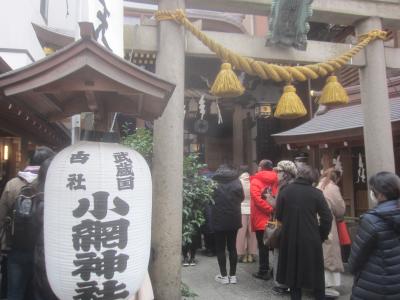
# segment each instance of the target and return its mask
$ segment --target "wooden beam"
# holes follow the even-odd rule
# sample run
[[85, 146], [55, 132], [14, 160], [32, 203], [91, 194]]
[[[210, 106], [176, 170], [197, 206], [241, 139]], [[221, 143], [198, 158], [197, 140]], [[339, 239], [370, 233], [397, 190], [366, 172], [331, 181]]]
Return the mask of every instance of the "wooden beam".
[[40, 118], [32, 111], [26, 111], [23, 105], [14, 103], [6, 98], [0, 97], [0, 123], [4, 122], [3, 127], [10, 131], [20, 132], [17, 135], [29, 137], [33, 140], [38, 141], [40, 140], [50, 144], [63, 144], [63, 139], [64, 141], [66, 136], [60, 135], [60, 131], [48, 125], [48, 122]]
[[90, 111], [95, 112], [96, 112], [99, 110], [99, 106], [98, 99], [96, 99], [96, 97], [93, 91], [85, 91], [85, 95], [88, 107], [89, 107]]
[[82, 112], [88, 112], [91, 110], [88, 106], [86, 95], [82, 94], [76, 95], [76, 94], [66, 99], [61, 105], [61, 109], [63, 110], [59, 111], [53, 112], [47, 115], [46, 116], [46, 120], [47, 119], [51, 122], [55, 122], [79, 113]]
[[106, 78], [97, 74], [96, 75], [91, 74], [91, 79], [89, 82], [82, 74], [82, 80], [79, 81], [68, 78], [63, 79], [59, 81], [53, 82], [44, 86], [34, 89], [35, 92], [40, 93], [58, 94], [62, 93], [71, 92], [81, 91], [104, 92], [117, 92], [122, 94], [135, 95], [140, 94], [140, 92], [136, 91], [131, 88]]
[[53, 113], [49, 115], [46, 117], [48, 121], [52, 123], [54, 122], [58, 122], [63, 120], [67, 118], [72, 116], [74, 114], [62, 113], [64, 112], [61, 112], [57, 113]]
[[[376, 16], [382, 18], [384, 26], [396, 29], [400, 28], [400, 6], [398, 0], [314, 0], [312, 5], [313, 9], [313, 14], [312, 21], [332, 24], [345, 25], [352, 25], [361, 20], [372, 16]], [[261, 15], [268, 16], [270, 13], [271, 5], [273, 0], [186, 0], [186, 8], [200, 9], [225, 12], [238, 13], [253, 15]], [[158, 0], [124, 0], [130, 2], [153, 4], [158, 4]]]
[[142, 94], [139, 98], [138, 103], [138, 115], [141, 115], [143, 110], [143, 103], [144, 101], [143, 96]]

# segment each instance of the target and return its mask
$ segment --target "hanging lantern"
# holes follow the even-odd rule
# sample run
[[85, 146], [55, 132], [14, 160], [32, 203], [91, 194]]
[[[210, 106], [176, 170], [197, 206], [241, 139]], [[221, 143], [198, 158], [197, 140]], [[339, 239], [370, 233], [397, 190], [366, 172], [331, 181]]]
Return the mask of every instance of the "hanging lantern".
[[[53, 160], [49, 168], [45, 185], [44, 232], [47, 275], [52, 289], [59, 299], [95, 299], [99, 299], [106, 295], [113, 299], [129, 299], [138, 290], [147, 272], [150, 250], [152, 187], [150, 171], [144, 158], [135, 151], [119, 144], [91, 142], [80, 142], [61, 151]], [[89, 289], [91, 294], [87, 297]]]
[[189, 118], [195, 118], [197, 115], [199, 107], [198, 102], [194, 99], [193, 98], [189, 101], [187, 109], [187, 114]]
[[189, 149], [190, 153], [196, 153], [200, 152], [200, 144], [196, 143], [192, 143], [191, 145], [190, 143]]
[[217, 115], [219, 110], [218, 107], [218, 105], [216, 101], [212, 101], [210, 105], [210, 114], [213, 115]]
[[192, 98], [189, 102], [188, 107], [188, 111], [191, 112], [196, 112], [197, 114], [198, 108], [198, 104], [196, 100]]
[[202, 120], [201, 118], [200, 120], [196, 120], [194, 123], [194, 131], [199, 134], [204, 134], [208, 131], [209, 127], [209, 124], [207, 120]]
[[255, 114], [256, 118], [268, 118], [272, 116], [272, 105], [268, 103], [256, 103], [255, 108]]

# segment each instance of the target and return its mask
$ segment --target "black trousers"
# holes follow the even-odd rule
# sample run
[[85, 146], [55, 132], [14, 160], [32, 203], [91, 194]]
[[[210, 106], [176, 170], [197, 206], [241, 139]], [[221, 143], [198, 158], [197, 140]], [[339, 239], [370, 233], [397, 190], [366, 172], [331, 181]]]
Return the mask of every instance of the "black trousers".
[[216, 251], [215, 238], [214, 233], [205, 233], [204, 236], [205, 248], [215, 255]]
[[189, 243], [191, 244], [184, 245], [182, 248], [182, 254], [184, 258], [189, 259], [189, 255], [190, 255], [190, 259], [195, 259], [196, 252], [197, 248], [195, 244], [193, 243]]
[[256, 231], [256, 235], [259, 252], [259, 272], [260, 274], [264, 274], [268, 272], [269, 270], [269, 251], [268, 247], [264, 245], [263, 241], [264, 231], [262, 230], [258, 230], [260, 231]]
[[232, 276], [236, 275], [236, 269], [238, 257], [237, 256], [236, 243], [237, 229], [232, 231], [215, 231], [216, 252], [219, 266], [221, 275], [223, 276], [227, 276], [226, 261], [225, 249], [228, 248], [230, 266], [230, 270], [229, 275]]
[[[290, 288], [290, 290], [291, 300], [301, 300], [302, 298], [302, 289], [300, 288]], [[315, 300], [325, 300], [325, 290], [314, 290], [314, 296]]]

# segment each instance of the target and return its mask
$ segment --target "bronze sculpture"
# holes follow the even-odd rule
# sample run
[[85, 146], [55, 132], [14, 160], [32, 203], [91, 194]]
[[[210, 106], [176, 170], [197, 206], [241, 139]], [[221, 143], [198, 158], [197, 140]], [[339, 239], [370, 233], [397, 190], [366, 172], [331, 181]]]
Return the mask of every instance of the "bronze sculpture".
[[282, 45], [288, 47], [293, 47], [299, 50], [306, 50], [307, 44], [307, 34], [310, 28], [308, 21], [312, 14], [312, 10], [311, 5], [313, 0], [274, 0], [272, 3], [272, 8], [269, 23], [269, 32], [266, 44], [267, 46], [274, 45]]

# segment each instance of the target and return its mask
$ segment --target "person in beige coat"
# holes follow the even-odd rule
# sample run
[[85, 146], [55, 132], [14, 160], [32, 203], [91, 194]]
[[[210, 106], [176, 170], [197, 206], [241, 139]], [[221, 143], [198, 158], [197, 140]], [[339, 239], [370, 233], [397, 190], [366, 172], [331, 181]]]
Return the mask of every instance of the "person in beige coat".
[[239, 230], [237, 234], [236, 247], [239, 258], [239, 262], [244, 262], [242, 263], [250, 262], [248, 263], [254, 262], [255, 257], [258, 252], [257, 243], [255, 232], [252, 231], [250, 219], [250, 177], [247, 166], [241, 166], [240, 170], [242, 172], [239, 178], [241, 182], [243, 189], [245, 197], [241, 205], [242, 222], [242, 226]]
[[325, 271], [325, 283], [326, 289], [325, 294], [329, 297], [339, 297], [340, 293], [332, 288], [341, 285], [341, 278], [340, 273], [344, 271], [341, 253], [341, 248], [337, 228], [336, 222], [343, 219], [345, 212], [345, 203], [337, 184], [340, 179], [340, 172], [330, 168], [325, 171], [318, 185], [318, 187], [323, 193], [333, 216], [331, 231], [327, 239], [323, 244], [324, 265]]

